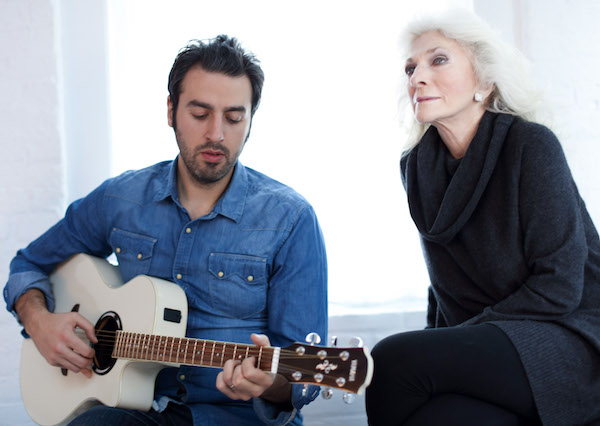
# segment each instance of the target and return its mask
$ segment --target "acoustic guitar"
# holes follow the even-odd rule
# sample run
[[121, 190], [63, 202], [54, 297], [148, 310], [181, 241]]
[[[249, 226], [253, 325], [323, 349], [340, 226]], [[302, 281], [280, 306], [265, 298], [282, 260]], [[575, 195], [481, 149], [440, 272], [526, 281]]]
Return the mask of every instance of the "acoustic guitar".
[[52, 366], [41, 356], [31, 339], [25, 339], [22, 348], [20, 376], [22, 398], [28, 414], [37, 424], [50, 425], [66, 423], [81, 412], [99, 404], [130, 409], [149, 410], [153, 401], [155, 377], [163, 367], [184, 365], [221, 368], [227, 360], [255, 357], [257, 366], [264, 371], [281, 374], [294, 383], [321, 385], [359, 394], [370, 384], [373, 368], [372, 359], [367, 348], [334, 348], [298, 343], [282, 348], [198, 339], [185, 337], [187, 317], [187, 299], [181, 287], [168, 281], [143, 275], [138, 276], [124, 284], [117, 267], [102, 259], [79, 253], [60, 265], [50, 277], [56, 302], [55, 313], [77, 311], [95, 325], [98, 344], [90, 344], [95, 350], [91, 378]]

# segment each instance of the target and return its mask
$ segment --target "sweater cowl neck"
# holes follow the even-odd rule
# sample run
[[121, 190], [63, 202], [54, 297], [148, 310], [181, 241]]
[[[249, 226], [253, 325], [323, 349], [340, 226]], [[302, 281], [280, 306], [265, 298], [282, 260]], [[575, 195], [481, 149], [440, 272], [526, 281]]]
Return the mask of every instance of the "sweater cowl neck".
[[429, 241], [442, 244], [450, 242], [463, 227], [472, 215], [477, 206], [494, 170], [508, 131], [515, 117], [510, 115], [485, 112], [481, 120], [476, 133], [454, 174], [447, 173], [447, 159], [448, 151], [434, 125], [429, 128], [417, 146], [408, 154], [406, 161], [405, 182], [411, 215], [422, 237]]

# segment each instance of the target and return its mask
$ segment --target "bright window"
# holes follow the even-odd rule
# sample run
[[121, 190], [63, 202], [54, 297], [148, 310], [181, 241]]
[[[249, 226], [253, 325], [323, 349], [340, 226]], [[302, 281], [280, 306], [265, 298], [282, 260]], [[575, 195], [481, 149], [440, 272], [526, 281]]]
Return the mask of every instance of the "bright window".
[[310, 201], [316, 210], [326, 239], [329, 265], [330, 315], [394, 312], [425, 308], [428, 280], [416, 231], [409, 214], [399, 174], [399, 161], [402, 139], [396, 105], [398, 80], [402, 74], [402, 66], [397, 50], [397, 38], [404, 21], [423, 9], [445, 8], [451, 5], [471, 7], [471, 0], [406, 2], [394, 1], [311, 1], [294, 2], [272, 1], [184, 1], [110, 0], [109, 5], [111, 116], [113, 131], [113, 174], [174, 158], [177, 148], [172, 129], [167, 124], [167, 77], [178, 50], [193, 38], [210, 38], [222, 33], [236, 37], [261, 60], [266, 77], [262, 101], [253, 123], [252, 134], [241, 157], [242, 162], [296, 189]]

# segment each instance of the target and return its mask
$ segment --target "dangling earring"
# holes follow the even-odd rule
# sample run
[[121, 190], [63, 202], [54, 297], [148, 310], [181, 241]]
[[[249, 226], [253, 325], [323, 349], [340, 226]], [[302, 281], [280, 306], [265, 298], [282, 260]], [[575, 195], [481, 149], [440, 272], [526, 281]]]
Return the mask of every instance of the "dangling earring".
[[474, 95], [474, 100], [477, 102], [482, 102], [483, 100], [483, 95], [481, 93], [477, 92]]

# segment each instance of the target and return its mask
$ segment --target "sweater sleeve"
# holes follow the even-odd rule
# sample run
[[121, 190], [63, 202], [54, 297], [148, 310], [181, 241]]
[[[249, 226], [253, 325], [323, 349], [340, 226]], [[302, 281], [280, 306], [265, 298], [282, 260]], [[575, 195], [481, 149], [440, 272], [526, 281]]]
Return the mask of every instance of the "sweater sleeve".
[[519, 136], [528, 138], [520, 145], [519, 156], [515, 160], [515, 167], [519, 172], [519, 220], [521, 225], [523, 252], [530, 273], [521, 285], [510, 295], [492, 306], [488, 306], [479, 314], [462, 324], [466, 325], [498, 320], [530, 319], [535, 320], [553, 320], [567, 315], [580, 305], [584, 284], [584, 270], [588, 252], [586, 238], [584, 206], [576, 187], [560, 144], [552, 132], [542, 126], [536, 125], [531, 132]]

